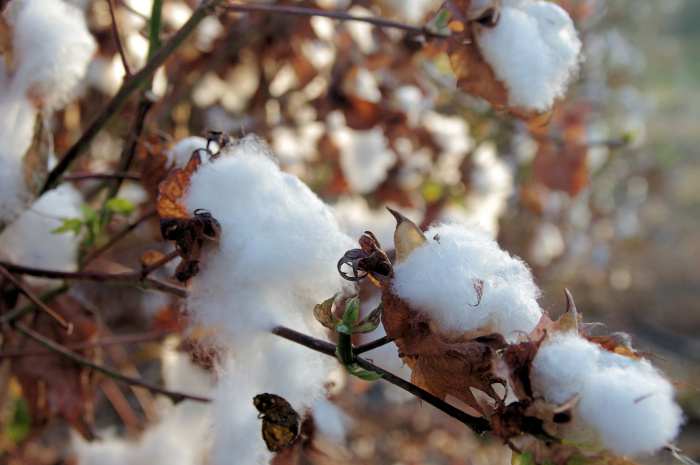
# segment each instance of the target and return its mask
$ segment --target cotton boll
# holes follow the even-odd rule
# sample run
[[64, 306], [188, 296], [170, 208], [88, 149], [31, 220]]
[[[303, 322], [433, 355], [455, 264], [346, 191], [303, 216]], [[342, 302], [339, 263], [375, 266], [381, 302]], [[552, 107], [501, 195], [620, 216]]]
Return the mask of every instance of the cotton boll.
[[[70, 185], [62, 185], [43, 195], [26, 211], [0, 234], [0, 254], [7, 260], [20, 265], [63, 271], [76, 271], [77, 252], [80, 238], [72, 232], [54, 233], [50, 232], [62, 225], [61, 218], [83, 218], [79, 207], [83, 201], [79, 192]], [[56, 282], [39, 278], [27, 278], [32, 284], [42, 287]]]
[[491, 28], [480, 28], [477, 32], [478, 44], [485, 59], [508, 90], [508, 101], [511, 106], [522, 108], [529, 111], [547, 111], [552, 105], [554, 100], [563, 96], [570, 81], [578, 68], [581, 45], [571, 20], [563, 9], [553, 3], [542, 1], [520, 4], [519, 8], [506, 6], [502, 8], [498, 24]]
[[[393, 291], [428, 318], [433, 329], [448, 338], [475, 337], [492, 332], [499, 332], [509, 340], [515, 340], [520, 332], [530, 332], [540, 319], [542, 312], [536, 300], [539, 295], [539, 290], [533, 281], [530, 271], [522, 261], [502, 250], [488, 233], [476, 227], [468, 227], [456, 224], [432, 226], [425, 234], [427, 242], [413, 251], [405, 260], [394, 267]], [[483, 292], [480, 300], [476, 288], [483, 280]]]
[[195, 136], [191, 136], [178, 141], [177, 144], [168, 153], [168, 163], [174, 165], [179, 168], [184, 168], [188, 163], [195, 151], [198, 151], [204, 162], [207, 157], [206, 150], [208, 142], [206, 138]]
[[604, 350], [598, 345], [585, 340], [576, 335], [555, 335], [540, 348], [532, 366], [533, 393], [551, 403], [562, 404], [578, 395], [579, 399], [574, 409], [572, 422], [560, 428], [559, 435], [570, 442], [589, 447], [606, 449], [617, 455], [636, 455], [650, 453], [662, 447], [677, 435], [682, 419], [682, 412], [673, 399], [674, 394], [672, 385], [646, 360], [637, 360]]
[[85, 77], [87, 68], [96, 49], [95, 41], [88, 31], [82, 12], [72, 5], [68, 5], [61, 0], [27, 0], [18, 3], [18, 9], [13, 26], [13, 50], [17, 66], [13, 81], [13, 91], [24, 94], [40, 109], [56, 110], [66, 105], [72, 99], [77, 83]]
[[357, 193], [364, 194], [373, 191], [379, 184], [385, 180], [389, 169], [395, 164], [397, 157], [394, 151], [388, 147], [388, 142], [381, 128], [377, 127], [367, 130], [353, 130], [345, 126], [335, 128], [331, 134], [331, 138], [340, 151], [340, 162], [343, 173], [352, 190]]

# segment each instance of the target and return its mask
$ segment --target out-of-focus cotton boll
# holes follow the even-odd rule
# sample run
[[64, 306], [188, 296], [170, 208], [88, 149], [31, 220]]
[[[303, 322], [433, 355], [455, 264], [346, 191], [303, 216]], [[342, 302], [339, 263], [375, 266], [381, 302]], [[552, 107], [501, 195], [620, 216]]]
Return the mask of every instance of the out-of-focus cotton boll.
[[662, 447], [677, 436], [682, 420], [682, 411], [674, 401], [674, 388], [647, 360], [637, 360], [604, 350], [598, 345], [587, 341], [575, 334], [561, 334], [554, 336], [540, 347], [532, 366], [532, 382], [534, 394], [550, 403], [563, 404], [578, 394], [579, 398], [573, 412], [573, 421], [559, 429], [562, 438], [580, 445], [607, 450], [617, 455], [636, 455], [650, 453]]
[[437, 10], [441, 3], [439, 0], [378, 0], [377, 2], [381, 7], [383, 11], [386, 11], [386, 16], [392, 17], [403, 20], [410, 24], [423, 24], [425, 17], [430, 10]]
[[[20, 265], [62, 271], [76, 271], [77, 252], [80, 238], [72, 232], [52, 233], [51, 231], [62, 225], [61, 218], [82, 218], [80, 207], [82, 200], [81, 194], [70, 185], [63, 185], [48, 192], [41, 197], [26, 211], [0, 234], [0, 255], [7, 260]], [[28, 281], [38, 287], [49, 286], [56, 281], [39, 278], [26, 277]]]
[[388, 170], [395, 164], [397, 157], [394, 151], [388, 147], [388, 142], [382, 129], [378, 127], [367, 130], [354, 130], [343, 125], [335, 128], [331, 133], [331, 139], [340, 151], [340, 164], [346, 179], [353, 192], [364, 194], [371, 192], [382, 182], [386, 179]]
[[[207, 452], [208, 436], [211, 419], [210, 404], [188, 400], [176, 405], [167, 399], [163, 399], [160, 421], [147, 429], [137, 441], [132, 441], [121, 438], [110, 432], [103, 434], [104, 438], [99, 441], [88, 442], [76, 434], [72, 438], [73, 452], [78, 465], [153, 465], [166, 463], [176, 465], [200, 465]], [[211, 374], [190, 361], [190, 355], [167, 347], [162, 355], [164, 383], [169, 389], [207, 397], [211, 392]]]
[[496, 26], [480, 28], [477, 32], [478, 44], [485, 59], [508, 90], [508, 101], [510, 105], [530, 111], [547, 111], [555, 100], [563, 96], [569, 83], [577, 70], [580, 60], [581, 43], [576, 34], [572, 20], [562, 8], [552, 3], [543, 1], [521, 2], [516, 6], [504, 6], [501, 10], [500, 18]]
[[[541, 316], [542, 312], [536, 300], [540, 292], [533, 280], [530, 270], [519, 258], [511, 256], [500, 248], [488, 233], [478, 228], [455, 224], [432, 226], [426, 233], [427, 242], [411, 252], [409, 256], [394, 267], [393, 291], [429, 319], [432, 329], [448, 338], [475, 337], [492, 332], [499, 332], [508, 340], [514, 341], [520, 333], [528, 333], [535, 327]], [[482, 295], [480, 300], [476, 288], [480, 286], [483, 281]]]
[[10, 7], [18, 9], [13, 23], [13, 50], [16, 69], [13, 81], [13, 91], [24, 93], [38, 109], [56, 110], [62, 107], [72, 99], [78, 82], [85, 77], [87, 68], [96, 50], [96, 43], [88, 31], [83, 14], [79, 9], [60, 0], [26, 0], [21, 2], [12, 2]]
[[530, 262], [539, 266], [547, 266], [556, 258], [563, 254], [566, 248], [565, 242], [561, 232], [557, 226], [551, 223], [542, 223], [538, 225], [534, 235], [530, 243], [529, 252]]

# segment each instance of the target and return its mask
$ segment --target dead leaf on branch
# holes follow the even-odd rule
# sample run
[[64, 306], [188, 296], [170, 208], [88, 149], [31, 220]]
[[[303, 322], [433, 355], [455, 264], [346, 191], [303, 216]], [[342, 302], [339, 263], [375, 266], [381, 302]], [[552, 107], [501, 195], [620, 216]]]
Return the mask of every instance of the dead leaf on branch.
[[[29, 409], [34, 425], [41, 425], [54, 416], [65, 420], [89, 441], [94, 438], [91, 422], [95, 392], [93, 379], [89, 368], [79, 365], [58, 354], [48, 353], [44, 355], [13, 358], [12, 370], [22, 388], [23, 396]], [[91, 315], [86, 312], [68, 295], [61, 295], [49, 303], [54, 311], [73, 324], [74, 331], [69, 335], [53, 318], [42, 312], [36, 315], [31, 325], [33, 330], [63, 345], [91, 340], [96, 336], [98, 329]], [[34, 350], [42, 348], [36, 342], [24, 338], [16, 348]], [[95, 349], [86, 349], [77, 352], [88, 358], [94, 358], [96, 353]]]
[[198, 168], [201, 164], [201, 158], [198, 153], [194, 153], [185, 168], [173, 170], [165, 181], [161, 182], [158, 187], [159, 193], [157, 208], [159, 215], [163, 218], [175, 219], [179, 218], [183, 219], [190, 218], [184, 203], [189, 186], [191, 176]]
[[185, 282], [199, 272], [198, 265], [202, 247], [206, 241], [218, 241], [221, 231], [221, 227], [218, 221], [206, 210], [196, 210], [193, 217], [188, 219], [178, 218], [161, 218], [161, 232], [164, 239], [174, 241], [176, 250], [183, 259], [176, 269], [175, 277], [181, 282]]

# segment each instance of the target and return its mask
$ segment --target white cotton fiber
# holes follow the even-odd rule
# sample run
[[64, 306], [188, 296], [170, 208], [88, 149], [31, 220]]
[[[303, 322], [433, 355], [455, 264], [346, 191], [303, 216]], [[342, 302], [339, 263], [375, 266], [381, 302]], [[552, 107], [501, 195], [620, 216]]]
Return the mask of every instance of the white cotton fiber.
[[271, 156], [267, 144], [255, 136], [247, 136], [237, 145], [225, 149], [220, 157], [203, 164], [192, 177], [187, 202], [189, 211], [207, 209], [221, 225], [220, 241], [205, 249], [187, 304], [195, 322], [216, 332], [214, 344], [225, 356], [220, 368], [220, 382], [214, 394], [214, 441], [209, 461], [214, 465], [236, 462], [249, 464], [266, 463], [271, 457], [261, 437], [261, 422], [253, 405], [254, 396], [265, 392], [282, 396], [302, 415], [311, 407], [313, 400], [325, 395], [324, 381], [335, 365], [334, 359], [268, 333], [274, 326], [282, 325], [322, 339], [325, 331], [313, 318], [313, 307], [341, 290], [347, 285], [339, 276], [335, 264], [356, 243], [341, 232], [330, 208], [296, 177], [281, 172]]
[[573, 413], [573, 422], [559, 429], [563, 438], [583, 446], [606, 449], [616, 455], [636, 455], [654, 452], [675, 438], [682, 422], [682, 411], [674, 401], [674, 388], [647, 360], [637, 360], [604, 350], [598, 345], [585, 340], [575, 335], [555, 335], [541, 347], [533, 363], [531, 374], [534, 394], [552, 403], [563, 404], [578, 394], [579, 398]]
[[[536, 300], [540, 291], [534, 283], [530, 270], [519, 258], [511, 256], [500, 248], [487, 232], [479, 228], [455, 224], [445, 224], [431, 227], [425, 234], [427, 242], [415, 250], [403, 261], [394, 267], [393, 291], [415, 308], [420, 311], [429, 319], [434, 330], [449, 338], [475, 337], [492, 332], [499, 332], [512, 342], [521, 333], [529, 333], [540, 319], [542, 312]], [[483, 290], [480, 302], [475, 286], [479, 281], [483, 281]]]
[[[77, 267], [77, 254], [80, 237], [71, 232], [54, 233], [50, 232], [62, 225], [61, 219], [82, 219], [81, 207], [82, 198], [79, 192], [69, 184], [64, 184], [40, 197], [34, 204], [0, 234], [0, 256], [13, 263], [26, 266], [61, 271], [75, 271]], [[37, 286], [49, 285], [56, 281], [27, 277], [28, 281]]]
[[[138, 440], [129, 440], [108, 432], [102, 432], [102, 440], [88, 442], [76, 434], [72, 436], [72, 447], [77, 465], [199, 465], [203, 463], [208, 443], [208, 432], [211, 422], [211, 404], [188, 400], [174, 406], [169, 399], [159, 398], [161, 409], [159, 422], [147, 428]], [[162, 354], [164, 383], [169, 389], [208, 397], [211, 393], [211, 374], [192, 362], [188, 353], [178, 351], [167, 347]]]
[[96, 50], [96, 43], [88, 31], [83, 13], [79, 9], [60, 0], [24, 0], [10, 5], [16, 15], [13, 24], [13, 51], [17, 66], [13, 82], [13, 90], [22, 92], [39, 109], [55, 110], [67, 104], [74, 95], [77, 84], [85, 77], [88, 66]]
[[564, 10], [554, 3], [543, 1], [520, 2], [518, 6], [504, 6], [501, 10], [500, 18], [496, 26], [480, 28], [477, 35], [478, 44], [485, 59], [508, 90], [508, 101], [511, 106], [521, 108], [528, 111], [547, 111], [555, 100], [563, 96], [570, 81], [577, 71], [580, 60], [581, 43], [576, 34], [572, 20]]

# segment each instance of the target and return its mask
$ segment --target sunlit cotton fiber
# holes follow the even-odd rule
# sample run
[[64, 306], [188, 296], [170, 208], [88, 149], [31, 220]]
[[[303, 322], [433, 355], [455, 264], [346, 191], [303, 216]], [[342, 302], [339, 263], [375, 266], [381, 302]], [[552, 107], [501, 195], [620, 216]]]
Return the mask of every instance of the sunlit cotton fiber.
[[[515, 340], [519, 334], [530, 332], [540, 319], [542, 312], [536, 300], [540, 291], [534, 283], [530, 270], [519, 258], [511, 256], [500, 248], [487, 232], [477, 227], [454, 224], [445, 224], [432, 227], [425, 232], [427, 242], [416, 249], [403, 261], [394, 267], [393, 291], [427, 317], [435, 331], [449, 338], [477, 337], [492, 332], [499, 332], [509, 340]], [[482, 284], [483, 288], [480, 299], [477, 290]]]
[[573, 412], [573, 421], [560, 429], [562, 438], [577, 444], [594, 448], [604, 448], [617, 455], [636, 455], [650, 453], [661, 448], [678, 434], [682, 419], [681, 409], [674, 401], [674, 390], [670, 382], [646, 360], [638, 360], [607, 351], [575, 334], [554, 336], [540, 348], [532, 366], [532, 382], [534, 394], [551, 403], [562, 404], [572, 399], [576, 395], [580, 396]]

